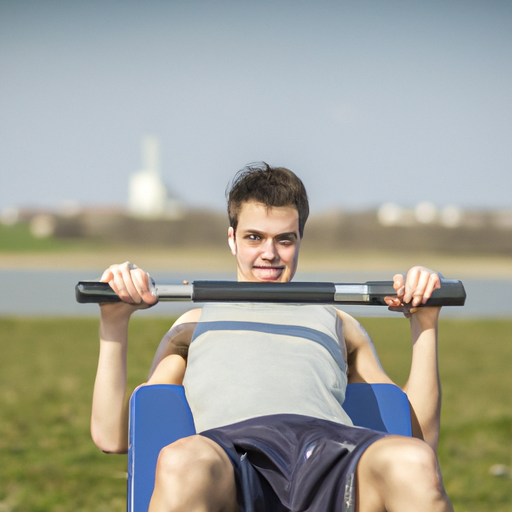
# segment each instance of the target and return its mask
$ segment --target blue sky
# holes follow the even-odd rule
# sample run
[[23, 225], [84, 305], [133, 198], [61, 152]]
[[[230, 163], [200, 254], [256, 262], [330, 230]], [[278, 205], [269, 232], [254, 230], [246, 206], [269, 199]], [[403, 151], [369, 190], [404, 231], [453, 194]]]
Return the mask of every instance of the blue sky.
[[56, 1], [0, 0], [0, 209], [11, 206], [57, 207], [68, 200], [85, 205], [126, 205], [129, 175], [141, 168], [141, 138], [147, 134], [160, 138], [163, 179], [187, 205], [224, 209], [224, 190], [231, 176], [246, 163], [259, 160], [292, 168], [306, 183], [314, 212], [334, 208], [360, 209], [391, 201], [407, 206], [426, 200], [441, 206], [452, 204], [470, 208], [512, 208], [512, 1], [378, 1], [274, 0], [204, 1], [66, 0]]

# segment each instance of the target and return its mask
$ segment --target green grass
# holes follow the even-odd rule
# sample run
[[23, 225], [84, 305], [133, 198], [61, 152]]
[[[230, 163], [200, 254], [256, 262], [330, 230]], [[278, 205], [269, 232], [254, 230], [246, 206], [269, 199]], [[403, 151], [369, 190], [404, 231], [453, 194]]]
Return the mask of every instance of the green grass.
[[63, 248], [67, 248], [68, 244], [56, 240], [51, 237], [39, 239], [35, 238], [30, 232], [29, 225], [25, 223], [20, 223], [13, 225], [4, 225], [0, 224], [0, 251], [6, 252], [49, 251], [59, 250]]
[[20, 223], [13, 225], [4, 225], [0, 223], [0, 253], [35, 253], [78, 252], [85, 249], [90, 250], [97, 250], [105, 247], [105, 243], [89, 239], [75, 239], [57, 238], [52, 236], [44, 238], [37, 238], [33, 236], [27, 223]]
[[[492, 476], [489, 469], [498, 463], [512, 469], [512, 374], [510, 367], [512, 360], [512, 321], [469, 321], [443, 320], [440, 325], [440, 366], [443, 391], [442, 426], [439, 456], [446, 488], [456, 511], [472, 512], [497, 511], [503, 512], [512, 510], [512, 478]], [[396, 319], [383, 320], [369, 319], [363, 321], [374, 340], [383, 365], [392, 378], [399, 384], [403, 384], [407, 378], [410, 347], [408, 343], [407, 323]]]
[[[104, 455], [93, 445], [89, 434], [89, 415], [97, 353], [97, 321], [88, 319], [5, 319], [0, 319], [0, 505], [0, 512], [120, 511], [125, 509], [126, 473], [126, 456]], [[512, 386], [512, 321], [445, 321], [441, 322], [441, 367], [444, 393], [442, 438], [440, 456], [446, 487], [457, 511], [484, 511], [503, 512], [512, 510], [512, 479], [492, 476], [488, 469], [497, 463], [512, 467], [512, 411], [510, 397]], [[384, 366], [390, 375], [401, 384], [407, 377], [406, 367], [410, 356], [407, 322], [399, 319], [365, 319], [363, 322], [374, 339]], [[144, 380], [158, 342], [170, 324], [170, 320], [134, 318], [131, 328], [131, 344], [129, 356], [129, 382], [133, 387]]]

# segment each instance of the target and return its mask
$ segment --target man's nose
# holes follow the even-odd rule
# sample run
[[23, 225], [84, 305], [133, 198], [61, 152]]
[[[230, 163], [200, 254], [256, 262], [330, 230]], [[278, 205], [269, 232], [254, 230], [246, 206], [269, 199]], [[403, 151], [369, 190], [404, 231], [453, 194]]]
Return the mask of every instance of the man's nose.
[[278, 255], [278, 253], [276, 249], [276, 246], [273, 240], [266, 240], [262, 247], [263, 251], [261, 255], [262, 259], [269, 260], [274, 260]]

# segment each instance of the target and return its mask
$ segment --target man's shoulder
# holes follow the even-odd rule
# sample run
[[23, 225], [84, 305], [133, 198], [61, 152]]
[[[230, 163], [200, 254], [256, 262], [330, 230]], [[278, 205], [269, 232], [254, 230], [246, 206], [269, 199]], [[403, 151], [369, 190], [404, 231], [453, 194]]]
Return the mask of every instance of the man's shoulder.
[[200, 320], [202, 309], [200, 308], [197, 308], [190, 310], [180, 316], [173, 325], [172, 329], [179, 326], [183, 326], [186, 324], [196, 324]]
[[346, 312], [333, 306], [333, 309], [339, 318], [343, 320], [348, 320], [353, 319], [355, 320], [353, 316]]

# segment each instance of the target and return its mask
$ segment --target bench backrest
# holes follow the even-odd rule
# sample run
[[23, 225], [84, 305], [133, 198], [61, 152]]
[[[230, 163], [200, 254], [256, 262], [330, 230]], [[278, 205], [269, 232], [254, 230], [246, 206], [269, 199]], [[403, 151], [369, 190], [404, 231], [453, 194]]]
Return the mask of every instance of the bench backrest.
[[[180, 438], [195, 434], [194, 421], [182, 386], [161, 384], [137, 387], [130, 401], [128, 472], [128, 491], [127, 508], [128, 512], [147, 512], [154, 485], [154, 475], [158, 456], [161, 449]], [[411, 436], [410, 406], [406, 395], [398, 387], [391, 384], [361, 384], [348, 384], [345, 401], [343, 406], [355, 425], [393, 434]]]

